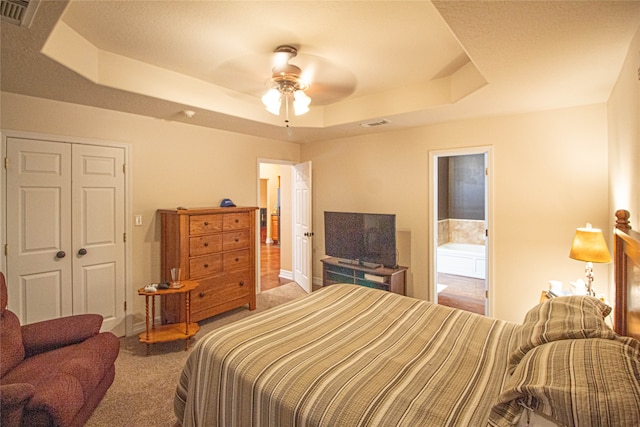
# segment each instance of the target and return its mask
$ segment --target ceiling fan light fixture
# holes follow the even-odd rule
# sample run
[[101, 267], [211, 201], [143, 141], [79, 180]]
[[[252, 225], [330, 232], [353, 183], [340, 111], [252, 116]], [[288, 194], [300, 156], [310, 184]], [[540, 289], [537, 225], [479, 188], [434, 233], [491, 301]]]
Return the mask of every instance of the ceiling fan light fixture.
[[299, 90], [294, 93], [294, 103], [293, 101], [295, 115], [301, 115], [309, 111], [309, 106], [311, 99], [301, 90]]
[[[284, 45], [277, 48], [275, 52], [278, 63], [272, 68], [272, 76], [268, 84], [270, 88], [266, 94], [262, 97], [262, 101], [268, 111], [275, 115], [279, 115], [283, 103], [288, 107], [289, 101], [292, 101], [295, 115], [300, 115], [309, 111], [309, 105], [311, 100], [304, 92], [309, 88], [309, 84], [301, 78], [302, 70], [298, 67], [287, 62], [297, 55], [297, 50], [293, 46]], [[288, 108], [286, 108], [286, 112], [288, 115]], [[288, 122], [288, 116], [285, 121]]]
[[276, 89], [272, 88], [262, 97], [262, 101], [266, 108], [269, 112], [275, 115], [279, 115], [281, 106], [281, 96], [280, 92]]

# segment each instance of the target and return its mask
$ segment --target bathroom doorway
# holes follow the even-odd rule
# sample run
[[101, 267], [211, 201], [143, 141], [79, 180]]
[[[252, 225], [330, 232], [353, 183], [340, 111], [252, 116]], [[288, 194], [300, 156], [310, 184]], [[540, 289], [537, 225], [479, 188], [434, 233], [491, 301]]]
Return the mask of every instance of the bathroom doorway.
[[489, 234], [490, 224], [490, 188], [489, 179], [491, 155], [490, 149], [483, 147], [449, 151], [431, 152], [431, 159], [433, 182], [431, 186], [431, 255], [431, 282], [434, 302], [484, 315], [490, 314], [489, 270], [490, 250]]

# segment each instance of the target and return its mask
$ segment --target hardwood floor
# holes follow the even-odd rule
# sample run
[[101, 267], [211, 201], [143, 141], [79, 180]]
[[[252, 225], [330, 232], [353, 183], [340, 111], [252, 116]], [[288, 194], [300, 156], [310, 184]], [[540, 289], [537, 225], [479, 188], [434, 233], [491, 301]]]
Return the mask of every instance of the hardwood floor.
[[463, 309], [472, 312], [485, 315], [485, 281], [481, 279], [477, 279], [468, 277], [439, 273], [438, 276], [438, 283], [447, 286], [444, 290], [438, 293], [438, 303], [450, 307]]
[[261, 243], [260, 246], [260, 271], [261, 283], [260, 288], [262, 292], [271, 289], [290, 282], [279, 277], [280, 269], [280, 247], [277, 245]]

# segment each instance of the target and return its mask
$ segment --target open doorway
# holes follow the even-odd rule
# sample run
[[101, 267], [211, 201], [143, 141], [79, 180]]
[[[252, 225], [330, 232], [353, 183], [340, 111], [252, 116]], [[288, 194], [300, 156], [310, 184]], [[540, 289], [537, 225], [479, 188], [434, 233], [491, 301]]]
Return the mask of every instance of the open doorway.
[[[312, 240], [314, 234], [312, 228], [312, 169], [311, 160], [296, 164], [285, 161], [258, 159], [258, 201], [261, 213], [260, 233], [257, 233], [258, 246], [266, 251], [263, 256], [262, 251], [258, 251], [258, 268], [259, 272], [257, 292], [262, 292], [268, 285], [262, 285], [263, 280], [271, 282], [275, 287], [295, 281], [305, 292], [312, 292]], [[263, 193], [267, 197], [263, 203]], [[264, 244], [261, 238], [264, 232]], [[262, 261], [270, 258], [270, 262]]]
[[260, 275], [260, 292], [265, 291], [292, 282], [291, 261], [287, 262], [291, 257], [291, 234], [290, 230], [291, 218], [291, 166], [287, 164], [259, 162], [259, 195], [260, 229], [259, 233], [260, 263], [259, 267]]
[[489, 286], [489, 243], [488, 236], [490, 213], [488, 172], [490, 159], [490, 150], [486, 148], [474, 148], [432, 153], [433, 179], [431, 203], [432, 207], [431, 223], [432, 237], [432, 277], [434, 301], [440, 304], [462, 309], [484, 315], [489, 314], [488, 294]]

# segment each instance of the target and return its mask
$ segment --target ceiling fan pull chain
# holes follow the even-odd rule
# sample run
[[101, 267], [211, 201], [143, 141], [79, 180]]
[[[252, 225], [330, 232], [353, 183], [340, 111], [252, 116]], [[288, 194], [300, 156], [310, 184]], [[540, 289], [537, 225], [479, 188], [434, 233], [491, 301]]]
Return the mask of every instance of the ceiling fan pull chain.
[[289, 95], [287, 94], [283, 94], [283, 96], [285, 100], [285, 127], [289, 127]]

